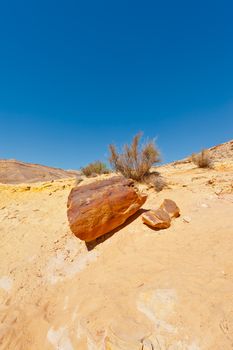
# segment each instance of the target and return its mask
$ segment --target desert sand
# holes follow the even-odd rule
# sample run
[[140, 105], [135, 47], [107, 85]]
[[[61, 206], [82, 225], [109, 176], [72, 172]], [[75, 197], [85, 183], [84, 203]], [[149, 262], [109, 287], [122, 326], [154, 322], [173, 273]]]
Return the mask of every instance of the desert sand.
[[[0, 349], [21, 350], [174, 350], [229, 350], [233, 348], [233, 169], [232, 153], [227, 157], [218, 159], [213, 169], [201, 169], [186, 161], [160, 166], [158, 170], [166, 180], [168, 186], [158, 193], [141, 185], [148, 195], [148, 199], [141, 210], [113, 233], [88, 246], [73, 235], [69, 228], [66, 213], [67, 197], [76, 180], [71, 178], [56, 180], [52, 182], [16, 185], [0, 184], [0, 262], [0, 320]], [[158, 208], [165, 198], [174, 199], [181, 211], [181, 216], [173, 220], [170, 229], [156, 231], [143, 224], [140, 215], [144, 209]], [[93, 178], [84, 180], [80, 185], [97, 180]], [[104, 175], [100, 178], [105, 178], [112, 175]]]

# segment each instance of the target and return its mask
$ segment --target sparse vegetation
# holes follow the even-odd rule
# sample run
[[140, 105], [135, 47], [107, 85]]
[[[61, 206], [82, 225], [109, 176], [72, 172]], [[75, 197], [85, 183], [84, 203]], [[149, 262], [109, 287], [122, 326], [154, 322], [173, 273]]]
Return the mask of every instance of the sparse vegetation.
[[143, 182], [146, 184], [151, 188], [154, 188], [156, 192], [160, 192], [161, 191], [166, 187], [167, 187], [167, 183], [164, 177], [162, 176], [157, 172], [152, 172], [143, 177]]
[[133, 179], [137, 181], [142, 181], [150, 172], [151, 166], [160, 161], [160, 154], [154, 141], [150, 140], [146, 143], [144, 145], [140, 145], [140, 140], [142, 135], [143, 134], [139, 133], [134, 137], [131, 145], [126, 144], [123, 148], [122, 153], [118, 153], [116, 146], [112, 144], [109, 146], [110, 154], [109, 160], [111, 165], [115, 171], [119, 172], [127, 178]]
[[210, 168], [212, 164], [209, 151], [205, 149], [203, 149], [200, 153], [192, 154], [191, 159], [192, 162], [196, 165], [201, 168]]
[[109, 169], [107, 168], [106, 164], [100, 161], [96, 161], [94, 162], [89, 164], [85, 167], [81, 168], [82, 173], [86, 176], [88, 177], [92, 177], [98, 175], [104, 174], [108, 174], [109, 173]]

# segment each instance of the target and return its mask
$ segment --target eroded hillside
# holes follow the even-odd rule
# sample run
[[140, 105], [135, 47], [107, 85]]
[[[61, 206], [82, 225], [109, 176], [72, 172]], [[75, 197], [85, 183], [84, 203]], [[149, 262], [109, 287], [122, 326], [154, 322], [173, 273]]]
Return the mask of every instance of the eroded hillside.
[[68, 178], [77, 177], [80, 173], [77, 171], [67, 171], [62, 169], [45, 166], [43, 165], [27, 163], [15, 160], [8, 160], [0, 159], [0, 183], [6, 184], [10, 184], [31, 183], [42, 182], [61, 179]]

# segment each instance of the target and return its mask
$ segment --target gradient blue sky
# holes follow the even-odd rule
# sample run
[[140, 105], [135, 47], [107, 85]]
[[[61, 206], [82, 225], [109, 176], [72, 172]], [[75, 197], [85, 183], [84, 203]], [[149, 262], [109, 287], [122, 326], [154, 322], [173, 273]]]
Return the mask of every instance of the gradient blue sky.
[[193, 152], [228, 140], [233, 137], [233, 0], [195, 0], [133, 1], [121, 0], [69, 1], [38, 0], [29, 1], [7, 0], [0, 3], [0, 158], [11, 158], [65, 168], [78, 168], [96, 159], [107, 160], [107, 144], [114, 142], [119, 145], [129, 141], [135, 133], [141, 130], [146, 137], [156, 137], [165, 162], [178, 159]]

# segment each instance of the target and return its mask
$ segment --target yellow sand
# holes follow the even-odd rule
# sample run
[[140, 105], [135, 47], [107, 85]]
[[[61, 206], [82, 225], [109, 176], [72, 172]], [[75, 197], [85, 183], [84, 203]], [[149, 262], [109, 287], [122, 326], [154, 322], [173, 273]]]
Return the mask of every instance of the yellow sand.
[[153, 189], [148, 190], [148, 199], [143, 208], [148, 209], [157, 208], [166, 197], [175, 200], [181, 211], [181, 218], [173, 219], [170, 229], [154, 231], [142, 223], [140, 216], [136, 217], [110, 237], [88, 251], [85, 243], [74, 237], [69, 228], [66, 216], [66, 201], [74, 180], [60, 180], [53, 183], [17, 186], [2, 185], [0, 189], [0, 301], [0, 349], [21, 350], [143, 350], [229, 350], [233, 348], [233, 170], [232, 164], [219, 163], [215, 170], [198, 169], [189, 164], [166, 165], [158, 170], [167, 178], [168, 187], [157, 194]]

